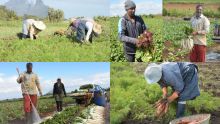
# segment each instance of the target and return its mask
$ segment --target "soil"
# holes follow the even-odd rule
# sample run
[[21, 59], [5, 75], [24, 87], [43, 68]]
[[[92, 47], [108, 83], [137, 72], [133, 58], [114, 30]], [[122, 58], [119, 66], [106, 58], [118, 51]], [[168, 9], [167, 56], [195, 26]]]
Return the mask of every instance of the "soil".
[[[165, 50], [164, 48], [162, 55], [162, 59], [165, 60], [168, 58], [169, 58], [170, 55], [171, 57], [170, 53], [173, 55], [175, 55], [176, 51], [180, 51], [183, 49], [175, 47], [174, 46], [171, 41], [165, 41], [165, 45], [164, 43], [165, 47]], [[189, 58], [187, 53], [186, 55], [182, 56], [177, 56], [175, 61], [189, 61]], [[170, 51], [169, 48], [174, 48], [174, 50]]]
[[211, 115], [210, 124], [220, 124], [220, 108], [219, 110], [211, 113]]
[[125, 120], [120, 124], [162, 124], [159, 122], [155, 122], [145, 119], [147, 120], [141, 120], [143, 121], [139, 120], [125, 119], [127, 120]]
[[[197, 4], [189, 3], [166, 3], [168, 4], [163, 4], [164, 8], [168, 10], [176, 9], [177, 10], [195, 10], [195, 8]], [[220, 6], [220, 4], [204, 4], [204, 8], [205, 7], [204, 9], [209, 9], [209, 10], [218, 11], [218, 9]]]
[[204, 90], [204, 91], [211, 92], [212, 92], [214, 96], [220, 97], [220, 79], [219, 75], [220, 71], [220, 63], [214, 62], [208, 62], [204, 63], [197, 63], [199, 70], [199, 82], [200, 88]]

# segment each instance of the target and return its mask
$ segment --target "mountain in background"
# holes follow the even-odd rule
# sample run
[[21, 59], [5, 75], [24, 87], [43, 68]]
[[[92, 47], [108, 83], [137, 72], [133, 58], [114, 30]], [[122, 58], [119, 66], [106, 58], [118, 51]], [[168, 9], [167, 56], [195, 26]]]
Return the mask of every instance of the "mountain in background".
[[9, 1], [5, 3], [6, 8], [11, 10], [15, 11], [18, 16], [22, 16], [26, 14], [29, 15], [41, 17], [43, 18], [48, 16], [48, 9], [49, 7], [44, 4], [42, 0], [9, 0]]

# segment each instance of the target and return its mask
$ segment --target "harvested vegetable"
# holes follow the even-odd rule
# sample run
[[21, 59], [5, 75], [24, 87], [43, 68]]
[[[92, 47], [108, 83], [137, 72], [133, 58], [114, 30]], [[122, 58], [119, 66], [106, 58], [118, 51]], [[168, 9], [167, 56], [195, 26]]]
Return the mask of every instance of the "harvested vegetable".
[[186, 50], [189, 51], [191, 51], [194, 45], [193, 40], [191, 34], [192, 36], [193, 30], [191, 27], [187, 26], [186, 27], [185, 25], [184, 30], [185, 35], [181, 42], [181, 47]]
[[159, 100], [155, 103], [154, 107], [155, 105], [156, 111], [156, 115], [157, 117], [161, 117], [167, 113], [169, 105], [169, 103], [167, 99], [168, 98], [164, 98]]

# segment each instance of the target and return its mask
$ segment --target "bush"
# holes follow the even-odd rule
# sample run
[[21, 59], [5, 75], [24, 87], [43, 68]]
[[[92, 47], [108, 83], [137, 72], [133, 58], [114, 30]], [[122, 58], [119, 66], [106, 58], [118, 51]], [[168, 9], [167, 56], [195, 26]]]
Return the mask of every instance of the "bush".
[[9, 10], [4, 6], [0, 6], [0, 13], [1, 17], [0, 18], [1, 20], [5, 20], [9, 21], [10, 20], [18, 20], [19, 18], [14, 11], [10, 10]]
[[59, 22], [64, 20], [64, 12], [63, 11], [58, 9], [56, 10], [52, 8], [49, 8], [48, 11], [48, 18], [50, 22]]

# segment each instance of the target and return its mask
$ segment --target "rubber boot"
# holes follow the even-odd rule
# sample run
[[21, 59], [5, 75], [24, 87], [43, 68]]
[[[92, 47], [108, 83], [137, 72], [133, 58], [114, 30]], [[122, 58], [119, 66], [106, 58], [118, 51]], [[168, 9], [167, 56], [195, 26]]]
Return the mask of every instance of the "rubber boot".
[[32, 124], [32, 119], [31, 112], [29, 112], [25, 113], [26, 118], [25, 116], [26, 120], [26, 124]]
[[60, 111], [64, 110], [62, 108], [62, 101], [60, 101]]
[[180, 103], [178, 102], [176, 114], [176, 118], [179, 118], [184, 116], [185, 108], [186, 104]]
[[59, 101], [56, 101], [57, 110], [59, 113]]

